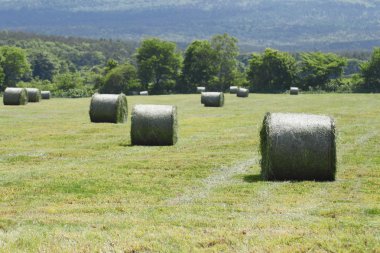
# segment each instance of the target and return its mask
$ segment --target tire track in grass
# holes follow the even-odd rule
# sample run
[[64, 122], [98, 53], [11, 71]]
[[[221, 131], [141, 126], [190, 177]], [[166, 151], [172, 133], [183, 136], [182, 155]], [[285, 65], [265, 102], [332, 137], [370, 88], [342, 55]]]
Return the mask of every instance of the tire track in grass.
[[250, 167], [258, 163], [258, 158], [252, 158], [254, 159], [249, 159], [237, 164], [230, 166], [223, 166], [215, 171], [215, 172], [208, 177], [202, 180], [202, 185], [198, 187], [194, 187], [185, 191], [182, 195], [169, 199], [166, 203], [169, 205], [190, 204], [199, 199], [203, 199], [207, 197], [212, 191], [214, 189], [222, 185], [224, 186], [229, 184], [233, 181], [233, 177], [236, 175], [246, 173]]

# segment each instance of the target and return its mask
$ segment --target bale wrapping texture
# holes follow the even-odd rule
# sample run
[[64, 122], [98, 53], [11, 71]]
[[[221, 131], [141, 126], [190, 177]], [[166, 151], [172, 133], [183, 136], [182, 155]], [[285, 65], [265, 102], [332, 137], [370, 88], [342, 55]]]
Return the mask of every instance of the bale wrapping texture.
[[263, 178], [267, 180], [306, 180], [329, 181], [335, 180], [336, 166], [335, 124], [334, 120], [331, 117], [325, 116], [302, 114], [282, 113], [267, 113], [264, 119], [261, 131], [261, 153], [262, 157], [261, 164], [261, 173]]
[[229, 88], [230, 94], [237, 94], [239, 87], [237, 86], [230, 86], [230, 90]]
[[237, 91], [237, 97], [248, 97], [249, 95], [249, 90], [244, 88], [239, 88]]
[[297, 87], [291, 87], [290, 90], [290, 95], [298, 95], [299, 93], [299, 88]]
[[166, 105], [135, 105], [132, 110], [131, 125], [131, 139], [132, 145], [159, 146], [163, 146], [174, 145], [177, 141], [177, 110], [176, 106]]
[[144, 96], [148, 96], [149, 95], [148, 91], [142, 91], [141, 90], [140, 95]]
[[222, 92], [202, 92], [201, 95], [201, 104], [204, 104], [205, 107], [223, 107], [224, 103], [224, 93]]
[[41, 95], [42, 99], [50, 99], [51, 97], [51, 92], [49, 91], [41, 91]]
[[100, 122], [107, 123], [105, 122], [114, 123], [122, 123], [127, 120], [128, 110], [127, 100], [125, 94], [94, 94], [92, 97], [90, 107], [90, 111], [89, 111], [91, 122], [98, 123], [102, 123]]
[[28, 101], [28, 94], [26, 89], [24, 88], [9, 88], [9, 87], [5, 89], [3, 97], [3, 101], [4, 105], [26, 105]]
[[206, 91], [206, 88], [204, 87], [197, 87], [197, 93], [201, 93]]
[[28, 102], [34, 102], [32, 103], [40, 102], [41, 98], [41, 91], [39, 89], [35, 88], [26, 88], [28, 95]]

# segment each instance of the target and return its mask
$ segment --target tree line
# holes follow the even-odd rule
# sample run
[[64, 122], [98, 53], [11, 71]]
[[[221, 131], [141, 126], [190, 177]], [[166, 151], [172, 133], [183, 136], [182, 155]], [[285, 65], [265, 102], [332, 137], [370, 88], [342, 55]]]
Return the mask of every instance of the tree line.
[[155, 38], [149, 38], [142, 41], [136, 49], [122, 42], [106, 41], [71, 39], [52, 40], [37, 38], [17, 40], [0, 40], [0, 89], [17, 86], [24, 87], [32, 86], [45, 90], [50, 90], [57, 96], [81, 97], [88, 96], [97, 91], [104, 93], [124, 93], [128, 94], [148, 89], [152, 94], [194, 93], [197, 86], [202, 86], [211, 91], [226, 91], [231, 86], [240, 86], [249, 88], [253, 92], [284, 92], [294, 85], [305, 91], [350, 92], [380, 92], [380, 48], [375, 48], [368, 60], [348, 58], [339, 54], [316, 52], [288, 53], [269, 48], [262, 52], [245, 55], [239, 54], [238, 40], [227, 34], [218, 34], [207, 40], [195, 40], [182, 52], [175, 43]]

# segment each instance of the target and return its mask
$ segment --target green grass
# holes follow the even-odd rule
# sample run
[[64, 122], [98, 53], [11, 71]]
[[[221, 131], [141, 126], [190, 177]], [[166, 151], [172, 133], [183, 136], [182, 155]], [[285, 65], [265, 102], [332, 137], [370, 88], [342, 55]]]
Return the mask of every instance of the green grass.
[[[206, 108], [200, 105], [200, 95], [128, 97], [129, 109], [136, 103], [172, 104], [178, 106], [179, 136], [177, 145], [165, 147], [130, 146], [130, 118], [127, 124], [91, 124], [88, 113], [90, 99], [55, 99], [20, 107], [0, 107], [0, 252], [40, 251], [45, 252], [222, 252], [380, 252], [380, 95], [260, 95], [250, 94], [250, 98], [240, 99], [228, 94], [223, 108]], [[264, 182], [259, 179], [259, 131], [266, 111], [275, 112], [302, 112], [331, 115], [337, 120], [337, 152], [338, 158], [337, 181], [325, 183], [317, 182]]]

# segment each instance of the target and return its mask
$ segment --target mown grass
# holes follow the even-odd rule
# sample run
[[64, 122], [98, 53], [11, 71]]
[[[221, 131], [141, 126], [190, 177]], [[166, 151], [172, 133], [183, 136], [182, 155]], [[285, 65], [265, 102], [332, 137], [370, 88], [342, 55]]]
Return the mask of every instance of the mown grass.
[[[380, 95], [374, 95], [255, 95], [251, 94], [249, 98], [240, 99], [228, 94], [224, 108], [205, 108], [200, 105], [200, 95], [128, 97], [129, 108], [138, 103], [172, 104], [178, 106], [179, 120], [179, 141], [174, 147], [143, 147], [130, 145], [130, 118], [127, 124], [92, 124], [88, 117], [89, 99], [58, 99], [17, 107], [0, 106], [0, 246], [1, 252], [21, 252], [30, 251], [53, 252], [221, 252], [380, 252]], [[302, 112], [331, 115], [336, 118], [338, 135], [337, 142], [338, 159], [337, 182], [263, 182], [259, 175], [259, 132], [264, 115], [268, 112]]]

